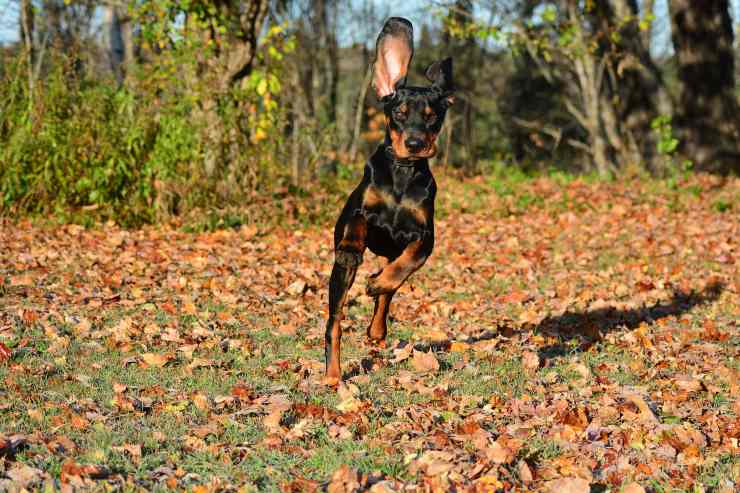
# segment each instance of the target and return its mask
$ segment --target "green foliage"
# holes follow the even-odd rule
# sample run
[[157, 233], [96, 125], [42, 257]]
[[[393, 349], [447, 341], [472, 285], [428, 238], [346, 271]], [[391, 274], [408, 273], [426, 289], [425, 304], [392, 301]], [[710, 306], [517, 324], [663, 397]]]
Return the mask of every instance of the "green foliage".
[[170, 164], [161, 158], [159, 163], [146, 159], [158, 142], [167, 139], [165, 135], [159, 136], [156, 124], [146, 118], [134, 97], [127, 92], [114, 90], [111, 85], [98, 83], [84, 77], [71, 78], [60, 62], [37, 89], [32, 100], [25, 85], [12, 76], [21, 70], [11, 70], [2, 84], [2, 102], [5, 121], [0, 138], [2, 145], [0, 152], [0, 204], [4, 210], [12, 209], [41, 214], [74, 210], [97, 211], [102, 218], [126, 218], [126, 222], [134, 223], [151, 220], [151, 212], [148, 206], [153, 200], [154, 184], [159, 168]]
[[661, 115], [652, 120], [651, 127], [657, 135], [656, 144], [656, 150], [663, 160], [664, 171], [667, 177], [669, 187], [675, 189], [677, 188], [680, 181], [685, 181], [693, 167], [693, 163], [689, 160], [678, 161], [677, 157], [677, 153], [680, 142], [674, 135], [671, 116], [665, 115]]
[[674, 137], [673, 133], [673, 129], [671, 124], [672, 120], [671, 116], [667, 115], [661, 115], [652, 120], [651, 127], [658, 135], [657, 148], [658, 153], [662, 155], [672, 155], [678, 149], [679, 140]]
[[[56, 215], [64, 220], [84, 222], [112, 220], [128, 227], [160, 220], [198, 208], [212, 209], [242, 203], [255, 188], [279, 186], [288, 171], [282, 165], [284, 113], [278, 100], [282, 89], [282, 57], [294, 47], [279, 25], [268, 30], [251, 74], [215, 99], [208, 77], [189, 77], [195, 84], [183, 84], [184, 74], [196, 74], [198, 42], [184, 36], [171, 43], [167, 52], [151, 53], [148, 62], [130, 67], [126, 83], [122, 85], [89, 69], [76, 69], [73, 58], [53, 51], [49, 56], [48, 71], [30, 93], [25, 75], [27, 71], [25, 56], [12, 59], [0, 77], [0, 214]], [[165, 46], [165, 38], [172, 35], [172, 26], [161, 19], [172, 19], [173, 12], [157, 9], [135, 14], [151, 19], [142, 33], [142, 47]], [[225, 164], [209, 175], [203, 166], [208, 151], [222, 156], [216, 161]], [[221, 140], [209, 139], [206, 130], [214, 126], [214, 116], [221, 131]], [[208, 99], [215, 100], [215, 111], [209, 114], [205, 110]], [[150, 1], [140, 5], [155, 8]]]

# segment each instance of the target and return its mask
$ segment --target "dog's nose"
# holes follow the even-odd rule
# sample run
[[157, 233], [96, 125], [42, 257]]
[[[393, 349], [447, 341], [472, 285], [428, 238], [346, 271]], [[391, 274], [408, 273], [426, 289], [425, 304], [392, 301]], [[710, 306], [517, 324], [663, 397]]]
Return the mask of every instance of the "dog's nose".
[[416, 137], [409, 137], [404, 142], [407, 149], [411, 152], [418, 152], [424, 148], [424, 140], [420, 138]]

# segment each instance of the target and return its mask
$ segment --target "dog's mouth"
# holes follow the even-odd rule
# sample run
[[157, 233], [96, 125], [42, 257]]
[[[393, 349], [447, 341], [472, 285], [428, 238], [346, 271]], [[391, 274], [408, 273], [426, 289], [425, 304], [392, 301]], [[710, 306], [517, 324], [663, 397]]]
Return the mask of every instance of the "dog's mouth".
[[392, 138], [391, 149], [393, 154], [396, 159], [410, 160], [411, 161], [431, 158], [437, 155], [438, 150], [435, 137], [425, 137], [425, 145], [419, 149], [410, 150], [406, 145], [403, 138]]

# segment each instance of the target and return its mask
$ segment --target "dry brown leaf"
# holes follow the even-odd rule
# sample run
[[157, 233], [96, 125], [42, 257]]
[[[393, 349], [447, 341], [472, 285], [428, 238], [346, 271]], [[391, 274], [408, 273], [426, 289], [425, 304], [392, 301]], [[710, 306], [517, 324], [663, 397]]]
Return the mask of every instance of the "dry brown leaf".
[[159, 368], [163, 367], [170, 361], [175, 358], [172, 355], [159, 353], [145, 353], [141, 355], [141, 357], [144, 363], [149, 366], [153, 366]]
[[280, 425], [282, 418], [283, 410], [274, 410], [267, 415], [263, 419], [263, 425], [268, 433], [278, 433], [282, 432], [282, 428]]
[[209, 411], [210, 407], [210, 401], [206, 395], [199, 392], [197, 392], [192, 395], [191, 400], [196, 408], [203, 412]]
[[635, 482], [633, 482], [628, 484], [622, 488], [622, 493], [644, 493], [647, 491], [642, 486]]
[[697, 392], [702, 390], [703, 386], [702, 382], [699, 379], [693, 378], [687, 375], [680, 375], [674, 378], [675, 384], [679, 389], [684, 390], [688, 392]]
[[413, 475], [417, 471], [423, 471], [430, 476], [434, 476], [446, 473], [453, 469], [455, 465], [453, 461], [455, 456], [452, 453], [443, 451], [427, 451], [420, 457], [411, 463], [409, 470]]
[[12, 357], [12, 352], [6, 345], [1, 342], [0, 343], [0, 362], [8, 360]]
[[560, 479], [549, 481], [545, 484], [545, 488], [548, 493], [590, 493], [590, 486], [587, 480], [580, 478], [560, 478]]
[[[45, 473], [41, 470], [24, 464], [9, 469], [4, 473], [13, 483], [9, 491], [20, 491], [25, 488], [31, 488], [41, 482], [45, 475]], [[0, 486], [2, 486], [2, 481], [0, 481]]]
[[61, 466], [60, 481], [63, 483], [67, 483], [75, 477], [84, 477], [92, 479], [105, 479], [111, 474], [109, 469], [107, 467], [100, 465], [80, 465], [72, 460], [68, 460]]
[[114, 383], [113, 386], [113, 390], [115, 394], [121, 394], [125, 393], [128, 389], [129, 388], [125, 385], [118, 383]]
[[412, 366], [416, 372], [421, 373], [437, 372], [440, 368], [438, 360], [432, 351], [424, 352], [415, 350], [413, 351]]
[[525, 485], [533, 481], [533, 475], [528, 465], [524, 460], [520, 460], [517, 465], [517, 471], [520, 479]]
[[639, 395], [635, 393], [627, 393], [624, 397], [631, 402], [638, 408], [639, 412], [638, 417], [642, 420], [654, 423], [658, 421], [654, 413], [645, 400]]
[[497, 464], [504, 464], [510, 462], [514, 457], [512, 451], [508, 448], [502, 445], [497, 442], [493, 442], [491, 445], [486, 448], [484, 452], [487, 459]]
[[335, 471], [327, 487], [327, 493], [353, 493], [360, 489], [360, 474], [346, 465], [342, 465], [337, 471]]
[[530, 351], [524, 351], [522, 354], [522, 364], [525, 369], [531, 371], [535, 370], [539, 368], [540, 362], [537, 353]]
[[470, 344], [456, 341], [451, 343], [450, 347], [450, 351], [453, 352], [464, 352], [470, 349], [471, 348]]
[[407, 344], [401, 348], [395, 348], [393, 351], [394, 357], [390, 362], [396, 364], [408, 359], [411, 355], [413, 350], [413, 344]]

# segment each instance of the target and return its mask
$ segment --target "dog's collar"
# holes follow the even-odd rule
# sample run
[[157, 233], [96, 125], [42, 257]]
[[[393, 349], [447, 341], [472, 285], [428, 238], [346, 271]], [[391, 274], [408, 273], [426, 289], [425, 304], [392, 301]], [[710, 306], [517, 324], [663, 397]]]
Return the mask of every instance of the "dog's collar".
[[394, 166], [403, 167], [415, 167], [417, 163], [422, 159], [420, 158], [411, 159], [409, 158], [398, 158], [395, 154], [391, 146], [386, 146], [385, 149], [386, 156], [389, 158]]

